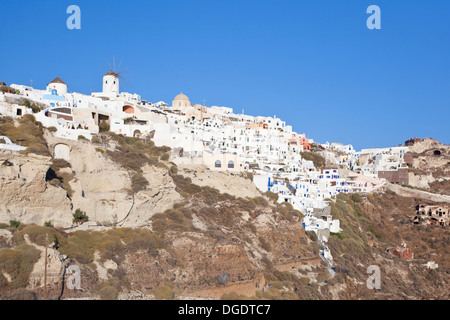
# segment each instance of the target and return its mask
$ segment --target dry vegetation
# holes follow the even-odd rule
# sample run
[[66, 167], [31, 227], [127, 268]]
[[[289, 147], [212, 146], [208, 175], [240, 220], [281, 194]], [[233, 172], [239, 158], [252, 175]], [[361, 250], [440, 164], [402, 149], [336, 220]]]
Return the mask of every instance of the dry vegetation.
[[[0, 249], [0, 288], [5, 289], [11, 289], [24, 288], [28, 285], [29, 277], [34, 265], [39, 259], [41, 252], [33, 247], [23, 243], [14, 248]], [[11, 278], [11, 282], [8, 281], [4, 274], [6, 274]]]
[[314, 165], [317, 169], [323, 168], [325, 166], [326, 162], [325, 158], [319, 154], [315, 152], [310, 151], [312, 152], [304, 151], [306, 152], [301, 152], [301, 157], [306, 160], [313, 161]]
[[0, 135], [4, 135], [11, 139], [12, 142], [28, 148], [22, 152], [24, 153], [34, 153], [40, 155], [51, 156], [44, 136], [44, 129], [41, 123], [36, 121], [35, 116], [28, 114], [25, 115], [18, 121], [17, 126], [12, 118], [8, 117], [0, 118]]
[[[148, 185], [148, 182], [142, 174], [142, 167], [147, 164], [161, 167], [167, 169], [167, 167], [163, 162], [169, 160], [169, 154], [170, 148], [165, 146], [161, 147], [156, 147], [153, 141], [145, 141], [135, 137], [130, 137], [119, 135], [109, 132], [108, 134], [110, 139], [117, 143], [117, 145], [114, 151], [109, 150], [105, 151], [108, 156], [122, 167], [130, 171], [131, 181], [131, 185], [130, 194], [134, 194], [142, 190], [145, 190]], [[97, 151], [104, 153], [104, 149], [97, 148]]]

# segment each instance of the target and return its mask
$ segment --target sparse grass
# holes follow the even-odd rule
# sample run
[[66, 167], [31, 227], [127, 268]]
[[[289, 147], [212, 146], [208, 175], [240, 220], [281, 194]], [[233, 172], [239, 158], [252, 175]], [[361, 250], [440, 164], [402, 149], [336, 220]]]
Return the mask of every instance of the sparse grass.
[[338, 232], [339, 233], [335, 233], [331, 232], [330, 234], [331, 236], [335, 236], [339, 239], [342, 240], [343, 238], [342, 234]]
[[3, 118], [0, 122], [0, 135], [4, 135], [11, 139], [12, 142], [22, 146], [28, 147], [27, 149], [21, 152], [25, 154], [32, 153], [40, 155], [51, 156], [44, 138], [44, 129], [41, 123], [37, 121], [33, 115], [27, 114], [22, 117], [18, 122], [18, 126], [15, 126], [14, 121], [10, 118]]
[[271, 244], [267, 241], [266, 240], [264, 237], [259, 237], [259, 239], [261, 246], [265, 251], [269, 252], [273, 249], [272, 248]]
[[[14, 249], [4, 249], [0, 250], [0, 273], [3, 279], [0, 280], [0, 287], [9, 287], [14, 289], [19, 288], [25, 288], [28, 284], [29, 280], [29, 276], [33, 269], [34, 264], [38, 261], [41, 253], [40, 251], [31, 246], [23, 244]], [[4, 277], [2, 273], [8, 274], [11, 278], [11, 282], [8, 282]]]
[[304, 151], [306, 152], [301, 152], [301, 157], [306, 160], [313, 161], [314, 165], [317, 169], [320, 169], [324, 167], [326, 163], [326, 159], [319, 154], [314, 152], [308, 152]]
[[154, 291], [155, 298], [158, 300], [172, 300], [175, 298], [175, 294], [173, 290], [173, 288], [171, 284], [161, 284], [156, 287]]
[[362, 202], [362, 198], [361, 195], [358, 194], [358, 193], [354, 193], [350, 195], [351, 200], [356, 203], [360, 203]]
[[276, 203], [277, 202], [279, 197], [278, 194], [274, 193], [270, 191], [268, 191], [264, 193], [266, 196], [274, 202]]
[[97, 136], [93, 136], [91, 140], [92, 143], [100, 144], [102, 143], [99, 137]]
[[28, 225], [14, 234], [14, 241], [17, 245], [21, 245], [25, 244], [24, 235], [28, 234], [30, 241], [38, 245], [44, 245], [48, 234], [50, 243], [55, 243], [61, 253], [66, 255], [82, 264], [90, 264], [94, 259], [94, 254], [97, 250], [103, 259], [113, 259], [120, 262], [124, 257], [125, 253], [132, 253], [139, 250], [144, 250], [164, 248], [165, 244], [156, 234], [145, 229], [117, 228], [104, 231], [77, 231], [64, 238], [63, 233], [53, 228], [34, 225]]
[[147, 143], [135, 137], [128, 137], [111, 133], [109, 133], [110, 138], [118, 143], [118, 145], [114, 151], [107, 151], [107, 155], [118, 164], [127, 169], [135, 171], [140, 171], [143, 166], [148, 163], [148, 164], [157, 166], [160, 165], [159, 158], [171, 150], [169, 147], [156, 147], [152, 140]]
[[118, 290], [114, 287], [110, 285], [104, 285], [99, 291], [99, 293], [101, 300], [117, 300], [118, 294], [119, 294]]
[[220, 299], [223, 300], [249, 300], [249, 297], [248, 297], [244, 295], [240, 295], [235, 292], [230, 292], [232, 293], [226, 293], [222, 295]]
[[145, 190], [149, 183], [145, 177], [140, 173], [135, 173], [131, 178], [131, 193], [134, 194], [138, 193], [140, 191]]
[[292, 205], [290, 203], [286, 202], [282, 202], [281, 204], [276, 203], [277, 211], [280, 213], [290, 222], [293, 222], [295, 219], [295, 217], [300, 218], [304, 217], [303, 216], [301, 212], [294, 209]]
[[268, 202], [262, 197], [257, 197], [253, 199], [253, 200], [257, 206], [267, 207], [268, 206]]
[[200, 192], [202, 190], [200, 186], [193, 184], [191, 179], [187, 177], [185, 178], [184, 176], [174, 174], [176, 175], [172, 175], [172, 178], [176, 186], [176, 191], [183, 195], [183, 196], [188, 197]]
[[164, 213], [160, 213], [153, 215], [152, 219], [152, 223], [153, 231], [157, 234], [163, 237], [167, 230], [182, 231], [193, 231], [192, 218], [192, 213], [189, 208], [178, 208], [176, 209], [167, 209]]
[[71, 168], [71, 164], [67, 161], [63, 159], [54, 159], [53, 158], [51, 167], [55, 172], [63, 168]]
[[168, 161], [170, 159], [170, 155], [169, 153], [165, 153], [159, 158], [163, 161]]

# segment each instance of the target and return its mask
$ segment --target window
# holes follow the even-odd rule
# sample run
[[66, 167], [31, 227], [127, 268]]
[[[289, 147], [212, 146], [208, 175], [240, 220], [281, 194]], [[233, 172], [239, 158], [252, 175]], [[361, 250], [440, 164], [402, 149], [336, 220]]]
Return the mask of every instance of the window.
[[228, 168], [234, 168], [234, 162], [233, 161], [229, 161], [228, 164]]
[[221, 161], [219, 160], [218, 159], [215, 163], [215, 167], [217, 168], [221, 168]]

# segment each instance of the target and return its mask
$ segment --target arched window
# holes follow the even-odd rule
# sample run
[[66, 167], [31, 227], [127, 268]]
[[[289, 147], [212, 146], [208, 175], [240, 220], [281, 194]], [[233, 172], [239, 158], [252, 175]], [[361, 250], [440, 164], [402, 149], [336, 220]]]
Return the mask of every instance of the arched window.
[[221, 161], [219, 160], [218, 159], [215, 163], [215, 167], [217, 168], [221, 168]]
[[229, 161], [228, 164], [228, 168], [234, 168], [234, 162], [233, 161]]

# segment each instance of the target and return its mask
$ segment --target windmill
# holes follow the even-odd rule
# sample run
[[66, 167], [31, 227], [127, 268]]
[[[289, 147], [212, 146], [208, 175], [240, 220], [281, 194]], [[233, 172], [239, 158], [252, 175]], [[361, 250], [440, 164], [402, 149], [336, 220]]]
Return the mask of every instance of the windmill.
[[103, 92], [114, 93], [118, 94], [120, 84], [125, 91], [127, 90], [123, 83], [120, 83], [120, 80], [128, 81], [125, 77], [130, 75], [122, 74], [128, 67], [121, 70], [120, 68], [122, 64], [122, 60], [121, 60], [117, 69], [116, 70], [115, 59], [113, 55], [113, 66], [109, 62], [107, 58], [106, 60], [109, 68], [105, 67], [109, 72], [103, 76]]

